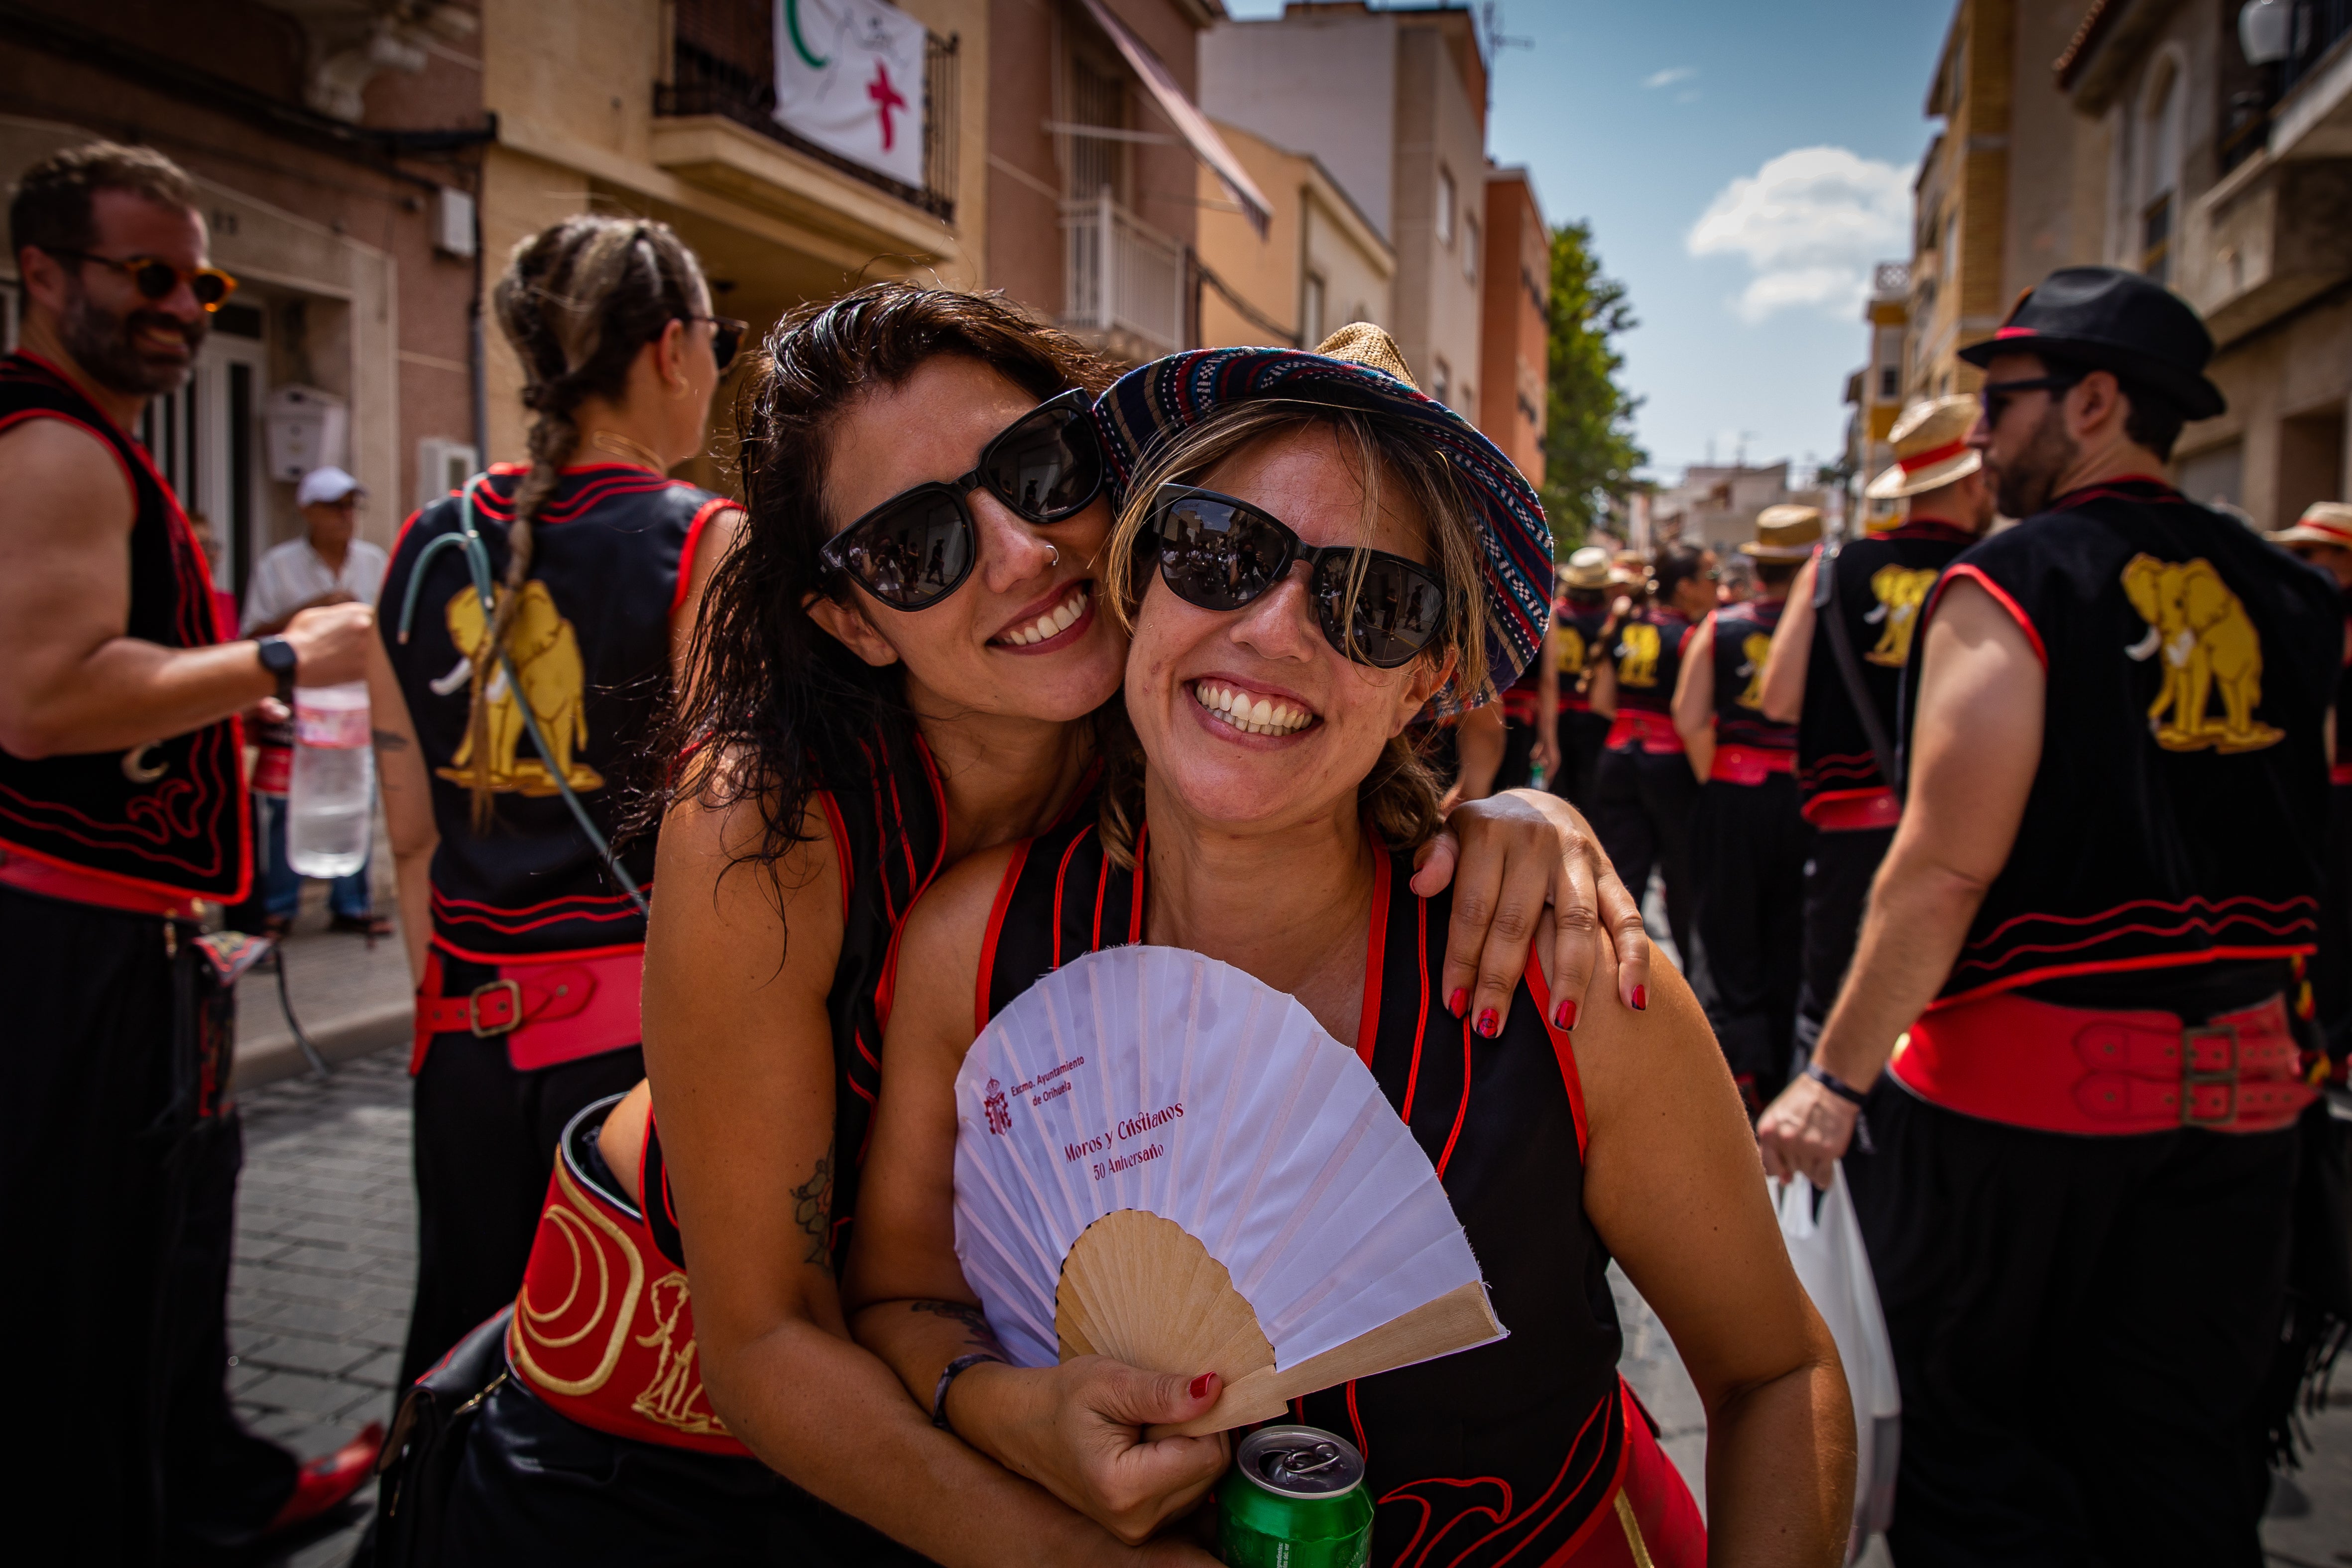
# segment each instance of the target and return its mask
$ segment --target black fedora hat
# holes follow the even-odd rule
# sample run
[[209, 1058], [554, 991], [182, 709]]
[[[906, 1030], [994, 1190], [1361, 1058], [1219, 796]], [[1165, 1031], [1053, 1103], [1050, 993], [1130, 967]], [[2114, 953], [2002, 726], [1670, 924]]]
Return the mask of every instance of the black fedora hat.
[[2211, 336], [2193, 309], [2179, 296], [2140, 274], [2105, 267], [2074, 267], [2058, 269], [2021, 296], [1995, 336], [1958, 351], [1961, 360], [1983, 369], [1997, 354], [2021, 353], [2050, 356], [2090, 368], [2104, 369], [2143, 384], [2172, 400], [2188, 420], [2215, 418], [2227, 408], [2223, 395], [2202, 373], [2215, 350]]

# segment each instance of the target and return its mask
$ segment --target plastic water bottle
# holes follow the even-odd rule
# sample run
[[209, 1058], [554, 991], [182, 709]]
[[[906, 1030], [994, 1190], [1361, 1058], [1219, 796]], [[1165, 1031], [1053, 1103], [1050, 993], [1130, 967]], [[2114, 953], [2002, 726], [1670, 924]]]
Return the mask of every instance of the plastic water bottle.
[[368, 694], [364, 680], [332, 686], [295, 688], [294, 698], [295, 741], [289, 795], [289, 863], [297, 873], [307, 878], [333, 879], [357, 872], [368, 861], [373, 784]]

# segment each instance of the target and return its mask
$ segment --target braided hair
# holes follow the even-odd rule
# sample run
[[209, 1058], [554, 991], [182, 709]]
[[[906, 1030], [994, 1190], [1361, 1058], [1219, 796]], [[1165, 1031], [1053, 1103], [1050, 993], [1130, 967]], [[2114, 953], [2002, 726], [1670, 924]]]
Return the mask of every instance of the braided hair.
[[630, 369], [643, 345], [660, 337], [670, 321], [708, 312], [709, 295], [698, 260], [667, 225], [656, 221], [578, 214], [519, 242], [491, 297], [496, 317], [523, 371], [522, 405], [534, 415], [527, 437], [531, 467], [518, 489], [508, 531], [509, 559], [489, 627], [472, 657], [469, 720], [473, 812], [478, 827], [487, 826], [492, 802], [489, 769], [488, 676], [509, 635], [533, 557], [533, 521], [555, 490], [580, 442], [573, 414], [587, 396], [616, 401], [625, 394]]

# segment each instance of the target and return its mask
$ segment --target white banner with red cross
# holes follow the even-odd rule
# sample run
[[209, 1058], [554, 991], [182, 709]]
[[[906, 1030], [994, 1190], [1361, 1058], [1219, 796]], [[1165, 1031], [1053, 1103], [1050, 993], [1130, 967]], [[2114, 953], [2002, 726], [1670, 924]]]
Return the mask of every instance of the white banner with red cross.
[[881, 0], [775, 0], [776, 120], [794, 135], [918, 189], [924, 184], [925, 65], [926, 30], [922, 23]]

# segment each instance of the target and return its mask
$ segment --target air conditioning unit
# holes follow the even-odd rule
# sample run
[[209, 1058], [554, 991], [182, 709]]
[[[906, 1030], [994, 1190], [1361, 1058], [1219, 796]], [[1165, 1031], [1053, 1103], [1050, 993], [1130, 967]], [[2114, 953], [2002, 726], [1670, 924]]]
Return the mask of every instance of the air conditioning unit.
[[426, 507], [454, 491], [459, 490], [478, 468], [478, 454], [474, 445], [444, 437], [423, 437], [418, 444], [415, 507]]

